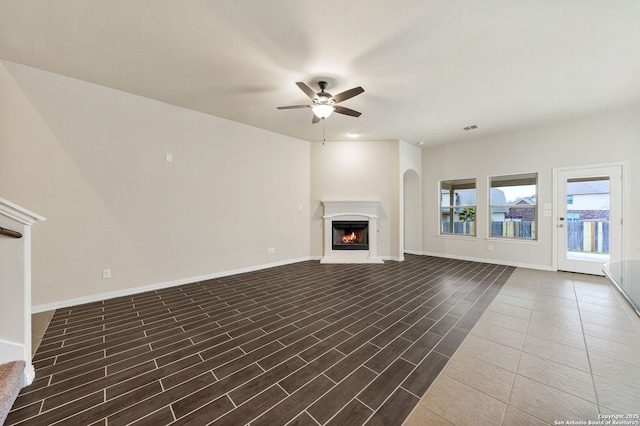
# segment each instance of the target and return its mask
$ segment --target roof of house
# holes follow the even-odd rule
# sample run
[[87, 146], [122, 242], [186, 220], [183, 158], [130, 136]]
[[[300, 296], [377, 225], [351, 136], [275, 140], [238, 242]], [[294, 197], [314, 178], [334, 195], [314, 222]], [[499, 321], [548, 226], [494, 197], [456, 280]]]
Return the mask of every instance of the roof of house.
[[533, 196], [520, 198], [517, 202], [513, 203], [517, 205], [519, 204], [523, 204], [534, 205], [536, 204], [536, 197], [535, 195]]
[[567, 185], [567, 195], [575, 195], [598, 194], [609, 193], [609, 180], [598, 180], [596, 181], [591, 181], [569, 182]]

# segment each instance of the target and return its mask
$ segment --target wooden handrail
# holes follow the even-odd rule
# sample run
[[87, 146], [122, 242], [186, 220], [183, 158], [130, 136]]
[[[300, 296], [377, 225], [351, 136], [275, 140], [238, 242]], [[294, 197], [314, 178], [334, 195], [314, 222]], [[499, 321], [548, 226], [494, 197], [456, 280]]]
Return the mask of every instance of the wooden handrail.
[[7, 237], [16, 238], [21, 238], [22, 236], [22, 234], [20, 232], [14, 231], [0, 227], [0, 235], [9, 236]]

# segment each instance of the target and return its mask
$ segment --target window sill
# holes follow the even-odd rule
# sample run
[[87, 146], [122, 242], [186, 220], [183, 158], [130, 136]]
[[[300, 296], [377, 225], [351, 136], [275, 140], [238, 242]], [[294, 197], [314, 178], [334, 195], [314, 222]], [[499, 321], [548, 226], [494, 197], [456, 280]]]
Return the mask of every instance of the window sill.
[[446, 239], [456, 239], [473, 240], [477, 240], [479, 236], [475, 235], [471, 235], [455, 234], [439, 234], [435, 235], [439, 238]]
[[488, 242], [495, 243], [503, 243], [531, 245], [539, 245], [539, 240], [530, 240], [520, 239], [505, 237], [504, 238], [498, 237], [487, 237], [483, 238]]

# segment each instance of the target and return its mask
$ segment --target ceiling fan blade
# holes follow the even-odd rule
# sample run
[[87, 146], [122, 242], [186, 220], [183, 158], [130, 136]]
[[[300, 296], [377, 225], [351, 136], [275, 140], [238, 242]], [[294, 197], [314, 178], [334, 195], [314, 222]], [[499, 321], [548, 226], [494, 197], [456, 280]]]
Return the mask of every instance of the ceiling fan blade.
[[296, 84], [309, 98], [313, 100], [316, 96], [316, 94], [313, 89], [303, 82], [296, 82]]
[[312, 106], [308, 105], [293, 105], [291, 106], [281, 106], [276, 108], [279, 109], [292, 109], [305, 108], [309, 108]]
[[312, 124], [316, 124], [320, 122], [322, 120], [319, 117], [314, 114], [312, 120]]
[[358, 117], [362, 114], [360, 112], [344, 107], [336, 105], [333, 107], [335, 108], [334, 112], [342, 114], [357, 117]]
[[353, 88], [349, 90], [342, 92], [332, 97], [336, 103], [338, 103], [348, 99], [360, 94], [364, 92], [363, 88], [359, 86], [360, 87]]

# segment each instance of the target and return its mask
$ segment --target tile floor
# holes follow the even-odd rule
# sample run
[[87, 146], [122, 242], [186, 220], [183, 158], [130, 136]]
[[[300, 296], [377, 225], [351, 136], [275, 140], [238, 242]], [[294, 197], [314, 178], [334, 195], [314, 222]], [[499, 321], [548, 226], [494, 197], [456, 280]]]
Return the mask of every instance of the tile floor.
[[404, 423], [405, 426], [440, 425], [506, 425], [614, 424], [640, 425], [640, 319], [623, 300], [615, 288], [604, 278], [570, 273], [537, 271], [518, 268], [512, 275]]
[[[408, 256], [406, 262], [381, 265], [321, 265], [311, 262], [283, 267], [57, 311], [36, 354], [37, 382], [24, 390], [5, 424], [56, 424], [101, 425], [128, 424], [179, 424], [402, 425], [502, 425], [586, 424], [602, 415], [634, 416], [640, 413], [640, 320], [604, 278], [510, 268], [420, 256]], [[640, 424], [638, 420], [612, 417], [610, 424]]]
[[495, 265], [423, 256], [407, 256], [406, 262], [388, 262], [383, 265], [321, 265], [317, 262], [305, 262], [57, 310], [52, 318], [35, 355], [36, 381], [20, 393], [5, 425], [155, 425], [320, 425], [400, 425], [468, 334], [515, 268]]
[[31, 319], [32, 321], [31, 327], [32, 329], [32, 358], [34, 355], [42, 340], [54, 313], [53, 311], [40, 312], [42, 313], [33, 314]]

